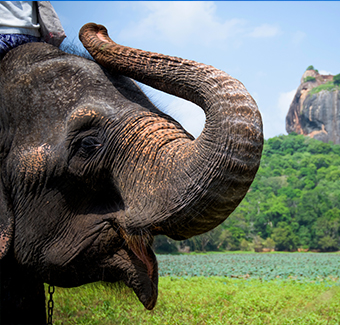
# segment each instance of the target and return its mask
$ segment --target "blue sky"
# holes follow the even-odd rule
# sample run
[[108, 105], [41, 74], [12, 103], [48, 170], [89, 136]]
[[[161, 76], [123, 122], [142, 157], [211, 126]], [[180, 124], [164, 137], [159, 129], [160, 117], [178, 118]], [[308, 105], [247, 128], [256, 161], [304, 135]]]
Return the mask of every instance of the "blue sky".
[[[61, 20], [69, 41], [78, 42], [78, 31], [86, 22], [94, 22], [106, 26], [112, 39], [117, 43], [150, 51], [182, 57], [215, 66], [241, 81], [256, 101], [263, 116], [265, 139], [281, 134], [285, 134], [285, 117], [302, 75], [308, 66], [313, 65], [321, 73], [340, 74], [340, 2], [336, 1], [277, 1], [215, 1], [202, 2], [190, 1], [151, 2], [137, 1], [51, 1]], [[147, 93], [160, 109], [171, 115], [181, 122], [183, 126], [197, 137], [204, 124], [204, 115], [200, 109], [185, 101], [145, 88]]]

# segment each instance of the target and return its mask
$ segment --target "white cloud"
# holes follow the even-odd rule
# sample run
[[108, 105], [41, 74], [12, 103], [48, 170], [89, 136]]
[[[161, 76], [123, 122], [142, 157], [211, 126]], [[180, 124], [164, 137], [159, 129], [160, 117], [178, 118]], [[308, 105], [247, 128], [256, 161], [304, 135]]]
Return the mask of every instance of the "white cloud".
[[276, 26], [271, 25], [267, 24], [262, 24], [261, 26], [255, 27], [253, 31], [250, 33], [249, 34], [250, 37], [259, 38], [263, 38], [272, 37], [277, 35], [280, 33], [280, 29]]
[[167, 41], [177, 45], [189, 42], [194, 42], [200, 44], [207, 45], [218, 41], [222, 42], [228, 39], [233, 39], [233, 46], [242, 44], [241, 39], [245, 37], [263, 38], [276, 36], [280, 33], [280, 29], [276, 26], [265, 24], [252, 28], [245, 19], [233, 18], [222, 20], [219, 16], [214, 2], [206, 1], [186, 1], [154, 2], [138, 2], [139, 9], [145, 12], [142, 19], [133, 23], [127, 28], [123, 29], [119, 37], [125, 39], [150, 39], [162, 41]]
[[324, 70], [319, 70], [319, 73], [322, 75], [334, 75], [332, 73]]
[[293, 90], [288, 92], [282, 93], [279, 94], [278, 103], [277, 105], [279, 113], [279, 117], [281, 118], [285, 118], [287, 114], [291, 103], [292, 103], [294, 96], [296, 92], [296, 89]]
[[193, 34], [198, 26], [200, 21], [204, 24], [211, 24], [210, 19], [214, 10], [214, 3], [198, 2], [178, 2], [142, 2], [139, 4], [146, 12], [145, 17], [128, 28], [123, 30], [120, 36], [126, 38], [137, 38], [142, 37], [145, 39], [166, 39], [174, 43], [181, 43]]

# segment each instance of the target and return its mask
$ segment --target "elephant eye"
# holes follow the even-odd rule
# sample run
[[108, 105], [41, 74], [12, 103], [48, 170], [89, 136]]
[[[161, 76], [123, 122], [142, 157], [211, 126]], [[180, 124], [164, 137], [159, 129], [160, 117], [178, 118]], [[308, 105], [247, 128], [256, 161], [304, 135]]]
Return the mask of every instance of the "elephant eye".
[[88, 150], [98, 148], [102, 146], [102, 144], [98, 138], [93, 136], [88, 136], [84, 138], [83, 138], [81, 142], [81, 147]]

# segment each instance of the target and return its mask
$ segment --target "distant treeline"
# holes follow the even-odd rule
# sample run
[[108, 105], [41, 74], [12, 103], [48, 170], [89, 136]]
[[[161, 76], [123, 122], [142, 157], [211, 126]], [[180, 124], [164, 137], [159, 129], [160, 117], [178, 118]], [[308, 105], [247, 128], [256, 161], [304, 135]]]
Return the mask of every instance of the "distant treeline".
[[265, 141], [261, 164], [256, 177], [247, 195], [239, 206], [226, 221], [210, 232], [181, 242], [174, 241], [164, 236], [157, 236], [154, 243], [154, 247], [157, 253], [171, 253], [179, 251], [205, 251], [244, 250], [267, 251], [273, 250], [282, 251], [308, 250], [325, 251], [335, 251], [340, 250], [340, 145], [318, 141], [308, 137], [292, 133], [286, 136], [281, 135]]

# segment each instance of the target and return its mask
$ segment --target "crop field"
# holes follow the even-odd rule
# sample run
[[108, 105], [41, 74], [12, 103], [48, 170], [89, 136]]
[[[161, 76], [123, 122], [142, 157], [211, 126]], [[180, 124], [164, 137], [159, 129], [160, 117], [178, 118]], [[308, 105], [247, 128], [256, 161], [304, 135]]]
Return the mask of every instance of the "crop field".
[[253, 278], [266, 280], [270, 280], [278, 278], [285, 279], [291, 278], [303, 280], [308, 280], [333, 279], [339, 281], [340, 275], [340, 254], [333, 254], [311, 253], [305, 254], [298, 253], [294, 254], [218, 254], [196, 255], [162, 255], [158, 256], [160, 276], [174, 276], [185, 277], [202, 276], [206, 277], [215, 276], [219, 276], [237, 278]]
[[158, 256], [160, 277], [159, 282], [159, 295], [156, 307], [151, 311], [145, 310], [132, 291], [125, 287], [102, 283], [91, 284], [71, 289], [56, 288], [55, 297], [54, 324], [81, 324], [92, 325], [126, 324], [199, 325], [212, 324], [216, 325], [229, 324], [272, 324], [279, 325], [294, 324], [305, 325], [309, 324], [340, 325], [340, 254], [296, 254], [226, 254]]

